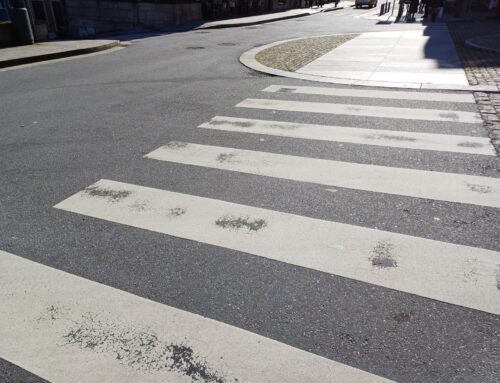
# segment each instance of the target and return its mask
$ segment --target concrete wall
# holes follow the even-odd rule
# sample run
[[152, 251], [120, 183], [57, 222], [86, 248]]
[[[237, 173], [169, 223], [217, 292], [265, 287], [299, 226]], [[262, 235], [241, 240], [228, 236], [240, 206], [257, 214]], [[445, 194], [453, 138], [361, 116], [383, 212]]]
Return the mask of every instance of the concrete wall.
[[128, 31], [148, 29], [160, 29], [166, 26], [178, 24], [187, 21], [201, 19], [201, 3], [162, 3], [127, 1], [85, 0], [66, 0], [66, 5], [70, 35], [78, 37], [90, 36], [101, 33], [120, 31]]

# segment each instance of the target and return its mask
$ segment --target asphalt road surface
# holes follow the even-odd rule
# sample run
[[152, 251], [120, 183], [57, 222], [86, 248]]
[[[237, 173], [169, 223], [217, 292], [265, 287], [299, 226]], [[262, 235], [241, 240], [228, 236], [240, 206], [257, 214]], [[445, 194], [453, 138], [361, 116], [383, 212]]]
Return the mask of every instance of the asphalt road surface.
[[[454, 98], [436, 92], [420, 101], [409, 91], [386, 97], [358, 87], [356, 92], [329, 94], [333, 86], [263, 75], [241, 66], [238, 55], [256, 46], [293, 37], [408, 28], [412, 25], [377, 25], [375, 20], [353, 17], [367, 10], [345, 10], [251, 27], [124, 36], [132, 45], [113, 52], [0, 72], [0, 358], [0, 382], [441, 382], [498, 382], [500, 371], [500, 310], [499, 161], [488, 142], [470, 93]], [[301, 93], [304, 86], [317, 89]]]

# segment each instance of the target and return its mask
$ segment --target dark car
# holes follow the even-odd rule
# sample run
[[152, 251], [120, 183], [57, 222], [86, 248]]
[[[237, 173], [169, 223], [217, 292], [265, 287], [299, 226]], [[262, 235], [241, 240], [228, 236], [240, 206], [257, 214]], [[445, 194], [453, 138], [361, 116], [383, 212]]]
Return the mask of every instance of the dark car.
[[362, 7], [362, 6], [366, 5], [370, 8], [376, 7], [377, 5], [377, 0], [355, 0], [355, 7], [358, 8]]

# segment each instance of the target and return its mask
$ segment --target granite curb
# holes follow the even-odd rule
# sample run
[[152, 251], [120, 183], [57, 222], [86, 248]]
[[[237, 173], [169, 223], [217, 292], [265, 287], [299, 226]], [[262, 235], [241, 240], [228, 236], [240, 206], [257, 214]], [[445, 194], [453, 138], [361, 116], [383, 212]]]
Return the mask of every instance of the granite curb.
[[500, 48], [491, 47], [486, 44], [481, 44], [478, 40], [486, 38], [491, 38], [496, 37], [500, 42], [500, 34], [492, 35], [476, 37], [473, 37], [465, 40], [465, 45], [472, 48], [482, 50], [488, 52], [496, 53], [500, 54]]
[[[439, 90], [456, 91], [491, 92], [496, 93], [500, 92], [499, 86], [495, 85], [447, 85], [424, 83], [408, 83], [349, 79], [330, 77], [292, 72], [267, 67], [256, 60], [256, 55], [261, 51], [292, 41], [302, 40], [305, 37], [279, 41], [254, 48], [242, 54], [239, 59], [242, 64], [251, 69], [271, 75], [298, 79], [325, 83], [347, 85], [381, 87], [391, 88], [414, 89]], [[305, 38], [315, 37], [323, 37], [341, 35], [343, 34], [333, 34], [325, 36], [308, 36]]]
[[94, 53], [109, 49], [116, 47], [121, 46], [121, 42], [117, 40], [113, 40], [104, 44], [88, 47], [72, 49], [63, 50], [63, 51], [32, 55], [33, 56], [25, 56], [11, 59], [3, 60], [0, 59], [0, 68], [4, 68], [21, 65], [29, 64], [63, 58]]

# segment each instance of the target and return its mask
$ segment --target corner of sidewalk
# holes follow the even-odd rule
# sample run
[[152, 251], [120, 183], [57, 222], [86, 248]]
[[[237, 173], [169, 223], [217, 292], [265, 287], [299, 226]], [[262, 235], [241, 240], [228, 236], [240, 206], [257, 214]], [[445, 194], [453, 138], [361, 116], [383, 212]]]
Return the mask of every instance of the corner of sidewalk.
[[114, 48], [127, 45], [118, 40], [100, 39], [94, 39], [92, 40], [57, 40], [37, 43], [30, 45], [23, 45], [1, 48], [0, 51], [0, 68], [6, 68], [58, 59], [95, 53]]
[[[457, 22], [449, 29], [448, 46], [457, 51], [455, 60], [447, 59], [463, 69], [463, 74], [457, 78], [462, 78], [461, 83], [447, 83], [443, 84], [430, 82], [414, 83], [366, 80], [346, 77], [335, 77], [335, 70], [329, 71], [327, 66], [336, 64], [345, 65], [338, 61], [333, 61], [330, 55], [315, 66], [320, 68], [319, 72], [313, 69], [301, 70], [310, 63], [335, 51], [337, 47], [352, 39], [356, 38], [357, 34], [308, 37], [279, 41], [247, 51], [240, 56], [240, 62], [249, 68], [272, 75], [316, 82], [342, 85], [441, 91], [467, 91], [473, 93], [486, 130], [495, 148], [500, 156], [500, 54], [494, 52], [500, 40], [500, 35], [492, 35], [492, 29], [483, 23], [478, 23], [472, 28], [470, 24]], [[482, 47], [472, 46], [466, 42], [471, 40]], [[430, 78], [440, 75], [437, 68]], [[350, 62], [356, 62], [361, 60], [352, 57]], [[350, 68], [341, 70], [354, 70]]]
[[[469, 84], [497, 85], [500, 89], [500, 34], [498, 28], [500, 21], [494, 17], [494, 11], [476, 13], [465, 19], [457, 20], [449, 20], [448, 25], [449, 31], [454, 41], [455, 47], [463, 65]], [[500, 92], [474, 92], [474, 96], [490, 138], [500, 157]]]

